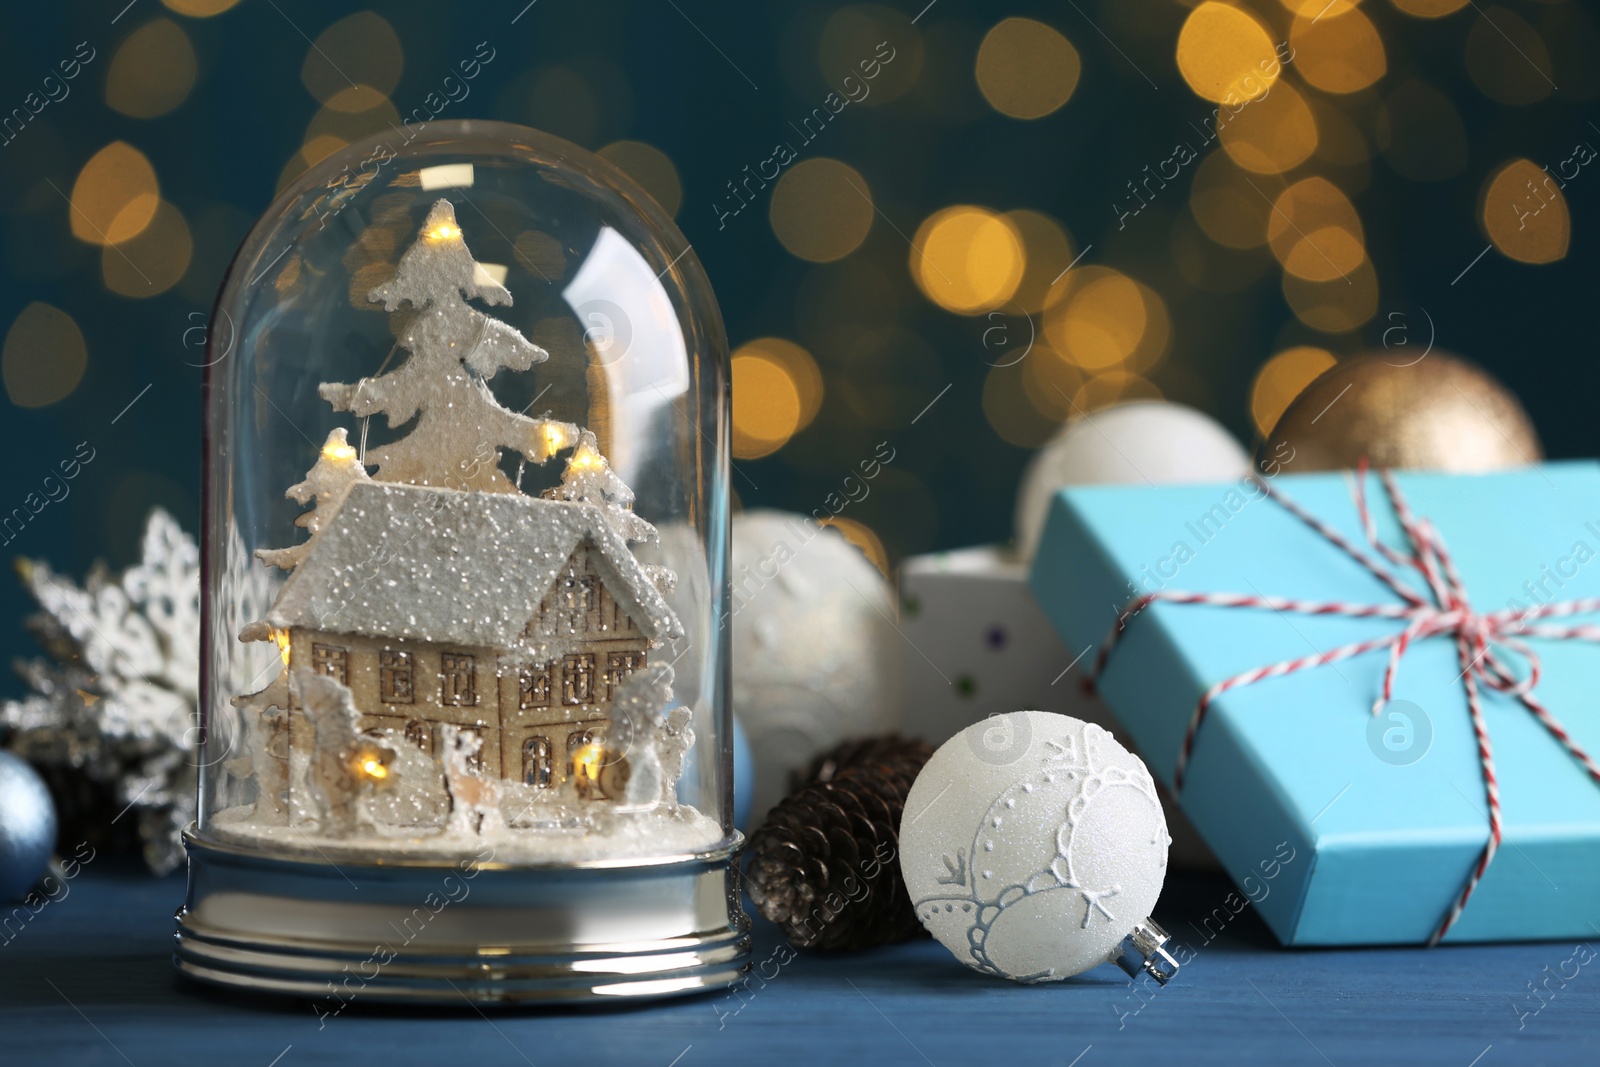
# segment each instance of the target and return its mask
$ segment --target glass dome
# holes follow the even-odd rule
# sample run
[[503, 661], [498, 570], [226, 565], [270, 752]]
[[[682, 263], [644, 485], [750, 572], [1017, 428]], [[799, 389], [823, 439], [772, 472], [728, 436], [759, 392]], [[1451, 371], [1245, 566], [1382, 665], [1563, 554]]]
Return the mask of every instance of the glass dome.
[[701, 265], [668, 215], [620, 171], [588, 152], [521, 126], [466, 121], [428, 124], [401, 147], [392, 133], [349, 147], [305, 173], [266, 212], [232, 263], [213, 318], [207, 400], [203, 764], [196, 842], [296, 859], [447, 864], [490, 848], [497, 865], [603, 864], [702, 853], [733, 842], [726, 639], [728, 355], [720, 317]]

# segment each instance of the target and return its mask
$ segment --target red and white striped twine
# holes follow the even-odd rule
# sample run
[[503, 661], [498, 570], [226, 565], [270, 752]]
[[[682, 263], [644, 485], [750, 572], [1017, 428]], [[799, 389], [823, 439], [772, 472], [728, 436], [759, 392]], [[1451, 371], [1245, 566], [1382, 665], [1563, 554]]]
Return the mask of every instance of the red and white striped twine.
[[[1542, 672], [1539, 657], [1523, 638], [1600, 642], [1600, 625], [1540, 625], [1534, 620], [1600, 611], [1600, 597], [1558, 601], [1527, 608], [1478, 613], [1470, 605], [1466, 589], [1440, 534], [1429, 520], [1416, 518], [1390, 472], [1380, 472], [1381, 480], [1411, 550], [1400, 551], [1379, 541], [1364, 491], [1368, 466], [1363, 460], [1356, 474], [1353, 495], [1364, 532], [1373, 549], [1393, 566], [1413, 569], [1421, 576], [1431, 596], [1426, 596], [1262, 479], [1256, 481], [1274, 501], [1383, 582], [1401, 598], [1401, 604], [1354, 604], [1226, 593], [1199, 593], [1161, 590], [1137, 596], [1121, 614], [1100, 649], [1087, 681], [1091, 687], [1102, 674], [1126, 624], [1153, 602], [1273, 610], [1282, 613], [1363, 618], [1391, 618], [1406, 625], [1396, 633], [1249, 670], [1215, 683], [1201, 696], [1189, 722], [1174, 772], [1174, 784], [1181, 792], [1197, 734], [1211, 703], [1230, 690], [1383, 649], [1390, 650], [1381, 690], [1370, 711], [1376, 716], [1391, 698], [1402, 657], [1414, 642], [1432, 637], [1451, 637], [1456, 643], [1471, 724], [1476, 740], [1488, 808], [1489, 836], [1478, 862], [1428, 943], [1437, 945], [1457, 920], [1502, 842], [1501, 806], [1491, 742], [1481, 708], [1480, 685], [1518, 699], [1598, 784], [1600, 767], [1532, 693]], [[1513, 653], [1527, 663], [1527, 677], [1518, 679], [1506, 663], [1505, 653]]]

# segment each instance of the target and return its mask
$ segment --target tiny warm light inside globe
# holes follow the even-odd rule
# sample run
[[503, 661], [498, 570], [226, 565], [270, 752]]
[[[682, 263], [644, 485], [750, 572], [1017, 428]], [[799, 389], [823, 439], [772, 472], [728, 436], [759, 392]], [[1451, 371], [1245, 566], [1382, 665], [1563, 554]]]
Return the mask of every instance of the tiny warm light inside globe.
[[431, 241], [438, 241], [454, 239], [459, 239], [463, 233], [456, 225], [449, 223], [444, 223], [427, 232], [426, 236]]
[[581, 446], [573, 452], [568, 464], [568, 470], [578, 472], [603, 469], [606, 465], [604, 457], [597, 451], [586, 446]]
[[598, 781], [599, 774], [604, 762], [604, 748], [599, 742], [589, 742], [576, 749], [572, 758], [572, 764], [574, 777], [584, 782], [593, 783]]
[[552, 454], [567, 446], [566, 435], [562, 427], [555, 423], [547, 423], [543, 431], [548, 450]]
[[330, 461], [339, 462], [347, 462], [357, 457], [357, 451], [355, 447], [339, 441], [330, 439], [322, 448], [322, 456]]
[[290, 662], [290, 635], [287, 630], [273, 629], [271, 633], [272, 638], [278, 646], [281, 659], [286, 668]]
[[375, 752], [360, 752], [354, 759], [355, 768], [360, 775], [372, 781], [383, 781], [389, 776], [389, 769]]

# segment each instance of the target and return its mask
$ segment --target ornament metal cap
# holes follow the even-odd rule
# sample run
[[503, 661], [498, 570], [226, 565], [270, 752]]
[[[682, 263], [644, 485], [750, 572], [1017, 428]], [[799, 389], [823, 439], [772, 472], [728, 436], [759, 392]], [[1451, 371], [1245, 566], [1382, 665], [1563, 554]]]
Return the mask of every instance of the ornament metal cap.
[[1148, 974], [1163, 986], [1178, 972], [1179, 964], [1164, 947], [1170, 936], [1151, 919], [1147, 918], [1135, 926], [1120, 944], [1118, 952], [1113, 961], [1131, 977], [1137, 978], [1141, 972]]

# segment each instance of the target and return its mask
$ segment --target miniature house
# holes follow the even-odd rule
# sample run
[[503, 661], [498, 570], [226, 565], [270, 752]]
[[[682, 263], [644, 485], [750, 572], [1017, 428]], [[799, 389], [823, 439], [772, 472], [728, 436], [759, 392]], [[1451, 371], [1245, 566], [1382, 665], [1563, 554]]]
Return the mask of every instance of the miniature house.
[[[478, 773], [551, 789], [565, 780], [574, 750], [605, 738], [612, 697], [625, 678], [646, 664], [652, 647], [681, 635], [681, 626], [647, 571], [612, 526], [603, 508], [585, 503], [377, 482], [355, 483], [287, 581], [266, 620], [293, 666], [333, 677], [350, 689], [363, 730], [391, 729], [432, 755], [445, 723], [479, 732]], [[289, 718], [289, 746], [309, 752], [312, 734], [297, 701]]]

